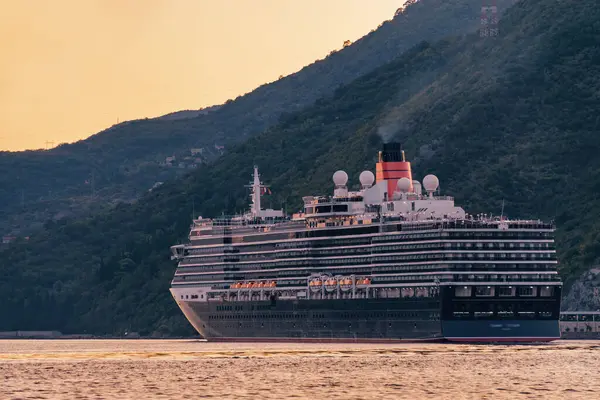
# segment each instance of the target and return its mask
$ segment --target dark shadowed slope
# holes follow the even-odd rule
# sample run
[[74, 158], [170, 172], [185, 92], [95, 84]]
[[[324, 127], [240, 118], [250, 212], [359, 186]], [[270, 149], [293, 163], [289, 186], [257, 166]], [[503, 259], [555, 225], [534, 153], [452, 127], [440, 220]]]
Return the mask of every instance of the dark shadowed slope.
[[600, 13], [594, 0], [580, 0], [574, 8], [573, 3], [532, 0], [517, 4], [500, 24], [500, 39], [483, 39], [476, 35], [420, 44], [398, 59], [335, 91], [335, 95], [317, 101], [315, 105], [288, 116], [275, 126], [232, 149], [217, 164], [203, 167], [181, 180], [163, 185], [136, 204], [118, 206], [115, 210], [74, 222], [52, 224], [41, 234], [0, 254], [0, 294], [4, 300], [0, 306], [0, 329], [60, 329], [64, 331], [170, 333], [191, 332], [167, 291], [174, 266], [168, 259], [168, 246], [186, 237], [193, 207], [197, 214], [213, 215], [245, 207], [247, 198], [244, 188], [254, 163], [259, 164], [264, 179], [272, 184], [274, 206], [284, 202], [290, 212], [300, 206], [302, 195], [331, 191], [330, 174], [343, 167], [350, 175], [350, 185], [357, 184], [359, 171], [372, 167], [381, 140], [377, 133], [386, 133], [404, 142], [408, 157], [415, 161], [413, 169], [416, 178], [434, 172], [440, 177], [442, 191], [452, 195], [471, 212], [500, 213], [503, 198], [507, 215], [557, 220], [559, 253], [564, 277], [574, 276], [596, 263], [600, 252], [600, 203], [597, 198], [600, 182], [597, 133], [599, 128], [600, 88]]

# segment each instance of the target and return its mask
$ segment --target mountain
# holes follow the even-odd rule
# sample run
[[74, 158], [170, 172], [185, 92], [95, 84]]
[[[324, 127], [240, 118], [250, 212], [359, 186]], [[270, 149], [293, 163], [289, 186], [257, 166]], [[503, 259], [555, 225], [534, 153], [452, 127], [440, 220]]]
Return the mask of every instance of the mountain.
[[[296, 73], [260, 87], [250, 93], [230, 101], [215, 109], [209, 108], [199, 112], [190, 111], [178, 112], [161, 117], [120, 123], [77, 143], [61, 145], [48, 151], [0, 152], [0, 234], [28, 235], [48, 220], [57, 220], [67, 216], [92, 214], [100, 208], [109, 208], [120, 202], [132, 202], [156, 184], [182, 175], [201, 164], [211, 162], [222, 154], [223, 149], [261, 132], [278, 121], [282, 115], [292, 114], [313, 103], [319, 98], [330, 95], [335, 89], [392, 60], [422, 40], [436, 40], [449, 35], [457, 35], [475, 30], [480, 24], [481, 0], [421, 0], [405, 8], [392, 19], [353, 44], [309, 65]], [[500, 11], [513, 0], [497, 0]]]
[[221, 106], [212, 106], [201, 109], [197, 110], [185, 110], [173, 112], [156, 118], [156, 119], [166, 121], [178, 120], [185, 119], [190, 119], [198, 117], [202, 115], [206, 115], [211, 112], [218, 110]]
[[417, 180], [428, 173], [438, 174], [443, 192], [451, 195], [471, 213], [504, 211], [509, 217], [554, 219], [557, 225], [557, 242], [562, 273], [568, 283], [599, 262], [600, 250], [600, 173], [597, 111], [600, 107], [600, 11], [595, 0], [581, 0], [576, 3], [529, 0], [514, 4], [500, 22], [498, 38], [482, 38], [476, 34], [417, 44], [397, 59], [341, 87], [301, 111], [285, 116], [279, 123], [231, 148], [217, 163], [203, 166], [178, 180], [165, 183], [133, 204], [121, 204], [80, 220], [48, 222], [42, 232], [0, 253], [0, 330], [29, 329], [57, 329], [67, 332], [121, 333], [127, 330], [159, 335], [183, 335], [192, 333], [167, 291], [175, 266], [169, 259], [168, 247], [186, 237], [192, 213], [210, 216], [245, 208], [248, 198], [243, 186], [249, 180], [253, 164], [260, 166], [263, 179], [271, 184], [273, 207], [283, 203], [289, 212], [299, 208], [302, 195], [332, 192], [331, 174], [339, 168], [348, 171], [351, 186], [358, 184], [359, 171], [372, 168], [383, 137], [402, 141]]

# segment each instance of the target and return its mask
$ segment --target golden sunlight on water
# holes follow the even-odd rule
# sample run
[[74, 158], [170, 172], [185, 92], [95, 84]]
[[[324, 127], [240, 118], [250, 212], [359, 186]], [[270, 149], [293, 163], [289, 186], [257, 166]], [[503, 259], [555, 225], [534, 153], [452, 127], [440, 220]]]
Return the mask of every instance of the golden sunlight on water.
[[384, 398], [413, 399], [429, 398], [454, 399], [584, 399], [600, 398], [600, 381], [598, 374], [600, 341], [558, 342], [546, 345], [518, 346], [488, 346], [432, 344], [374, 345], [342, 344], [253, 344], [211, 343], [189, 340], [54, 340], [0, 340], [0, 399], [194, 399], [198, 398], [273, 399], [289, 398], [334, 399], [379, 399]]

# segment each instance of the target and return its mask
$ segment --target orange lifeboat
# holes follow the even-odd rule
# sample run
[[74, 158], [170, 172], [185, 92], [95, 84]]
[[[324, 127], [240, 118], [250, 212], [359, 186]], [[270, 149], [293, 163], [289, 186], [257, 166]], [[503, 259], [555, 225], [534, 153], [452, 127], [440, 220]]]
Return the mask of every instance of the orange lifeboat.
[[340, 288], [344, 291], [351, 289], [352, 285], [352, 279], [348, 278], [342, 278], [344, 279], [340, 279]]
[[322, 282], [320, 278], [315, 278], [310, 281], [309, 282], [309, 286], [312, 292], [319, 292], [317, 291], [321, 290]]
[[269, 284], [269, 287], [276, 287], [276, 283], [275, 281], [271, 281]]
[[369, 278], [365, 278], [363, 279], [359, 279], [356, 281], [357, 285], [361, 286], [370, 285], [371, 281], [371, 279]]
[[325, 289], [328, 291], [334, 291], [337, 285], [337, 281], [335, 279], [331, 278], [330, 278], [325, 281]]

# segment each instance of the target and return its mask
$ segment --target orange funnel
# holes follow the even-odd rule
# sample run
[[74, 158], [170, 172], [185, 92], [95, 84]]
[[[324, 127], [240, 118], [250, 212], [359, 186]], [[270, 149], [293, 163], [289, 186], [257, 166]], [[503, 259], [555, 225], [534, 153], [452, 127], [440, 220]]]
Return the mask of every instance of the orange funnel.
[[413, 191], [412, 182], [412, 175], [410, 162], [405, 161], [404, 153], [400, 144], [398, 143], [388, 143], [383, 145], [383, 151], [379, 151], [379, 158], [376, 167], [376, 182], [378, 183], [383, 180], [387, 180], [387, 199], [391, 200], [397, 185], [398, 180], [405, 177], [411, 181], [410, 191]]

